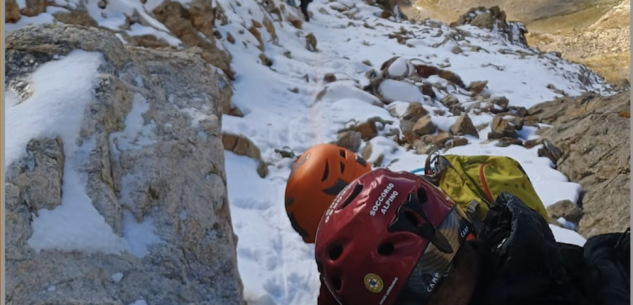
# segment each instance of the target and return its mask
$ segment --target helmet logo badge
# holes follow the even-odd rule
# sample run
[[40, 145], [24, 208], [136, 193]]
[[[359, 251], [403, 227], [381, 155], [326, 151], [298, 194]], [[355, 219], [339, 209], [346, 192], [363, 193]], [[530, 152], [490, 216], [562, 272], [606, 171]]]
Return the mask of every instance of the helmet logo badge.
[[382, 279], [377, 275], [372, 273], [368, 273], [364, 278], [364, 282], [366, 287], [370, 292], [377, 293], [381, 292], [383, 288], [383, 283]]

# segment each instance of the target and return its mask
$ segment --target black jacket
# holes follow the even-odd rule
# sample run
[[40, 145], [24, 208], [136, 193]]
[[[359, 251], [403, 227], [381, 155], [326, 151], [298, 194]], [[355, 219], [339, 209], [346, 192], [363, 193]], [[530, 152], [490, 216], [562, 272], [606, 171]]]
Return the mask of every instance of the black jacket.
[[599, 235], [588, 239], [584, 247], [560, 243], [556, 242], [547, 222], [536, 212], [527, 207], [521, 200], [507, 193], [502, 193], [491, 207], [486, 217], [478, 239], [470, 243], [480, 255], [480, 276], [475, 293], [469, 305], [619, 305], [630, 304], [630, 271], [629, 267], [630, 239], [630, 232]]

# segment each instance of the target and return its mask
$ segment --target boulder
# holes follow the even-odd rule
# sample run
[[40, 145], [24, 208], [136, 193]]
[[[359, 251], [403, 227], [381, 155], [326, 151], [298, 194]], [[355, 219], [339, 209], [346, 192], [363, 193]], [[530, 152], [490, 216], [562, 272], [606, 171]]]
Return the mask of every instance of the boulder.
[[456, 104], [449, 107], [449, 111], [454, 115], [458, 116], [466, 112], [466, 109], [460, 104]]
[[505, 97], [501, 96], [499, 97], [493, 97], [482, 100], [484, 101], [482, 102], [487, 104], [487, 111], [494, 114], [505, 113], [509, 112], [509, 100]]
[[21, 17], [18, 5], [15, 0], [5, 0], [5, 23], [14, 23], [18, 22], [21, 18]]
[[412, 144], [419, 137], [414, 133], [413, 129], [415, 124], [416, 123], [408, 120], [401, 120], [400, 123], [400, 128], [402, 132], [404, 138], [403, 140], [407, 143]]
[[317, 40], [316, 36], [312, 33], [308, 33], [305, 37], [305, 43], [306, 49], [312, 52], [316, 52], [318, 51], [317, 46]]
[[354, 131], [356, 131], [360, 133], [362, 139], [366, 141], [370, 140], [378, 135], [378, 132], [377, 127], [375, 121], [371, 120], [369, 120], [362, 123], [356, 125], [351, 128]]
[[[167, 1], [153, 9], [154, 17], [166, 27], [172, 34], [178, 38], [188, 47], [198, 47], [202, 50], [201, 55], [207, 62], [221, 69], [229, 78], [233, 78], [233, 73], [230, 68], [231, 56], [217, 47], [215, 43], [214, 28], [213, 23], [215, 19], [213, 12], [212, 1], [204, 0], [193, 0], [189, 5], [189, 9], [185, 8], [180, 2]], [[226, 109], [227, 105], [223, 105], [223, 109]], [[204, 35], [200, 35], [201, 31]]]
[[349, 130], [339, 133], [338, 136], [337, 145], [345, 148], [351, 151], [356, 152], [360, 147], [362, 141], [361, 137], [361, 133], [356, 131]]
[[440, 130], [437, 134], [433, 135], [427, 135], [423, 137], [422, 138], [423, 141], [428, 144], [432, 144], [436, 146], [438, 148], [443, 148], [445, 143], [453, 138], [452, 137], [448, 132]]
[[411, 64], [404, 58], [398, 56], [394, 56], [382, 64], [381, 70], [384, 76], [391, 79], [401, 80], [410, 75]]
[[518, 134], [516, 128], [505, 120], [502, 115], [496, 115], [493, 119], [491, 126], [491, 132], [488, 133], [488, 139], [494, 139], [507, 138], [505, 137], [512, 138], [518, 138]]
[[413, 132], [419, 137], [435, 133], [437, 131], [437, 127], [436, 126], [432, 121], [431, 117], [427, 115], [417, 120], [413, 127]]
[[427, 154], [436, 149], [436, 146], [433, 144], [429, 144], [424, 141], [420, 139], [416, 139], [411, 146], [415, 153], [420, 155]]
[[550, 217], [557, 220], [557, 219], [562, 217], [566, 220], [576, 224], [579, 222], [583, 215], [582, 209], [576, 204], [569, 200], [563, 200], [555, 203], [547, 207], [547, 210]]
[[[94, 20], [86, 10], [81, 10], [73, 10], [69, 12], [61, 12], [54, 14], [55, 19], [59, 22], [67, 24], [71, 24], [92, 27], [98, 27], [98, 23]], [[159, 39], [152, 35], [147, 36], [153, 37], [156, 42]], [[168, 44], [164, 44], [161, 46], [165, 46]]]
[[26, 7], [20, 10], [21, 14], [27, 17], [33, 17], [38, 15], [46, 11], [46, 8], [48, 4], [48, 0], [25, 0]]
[[420, 87], [420, 92], [421, 90], [422, 94], [427, 96], [431, 98], [431, 99], [435, 99], [436, 97], [436, 95], [433, 89], [433, 85], [430, 83], [425, 83]]
[[469, 144], [469, 142], [467, 138], [463, 137], [456, 137], [452, 138], [445, 143], [445, 147], [447, 150], [454, 147], [464, 146], [468, 144]]
[[266, 177], [268, 173], [267, 166], [262, 159], [260, 149], [249, 139], [245, 136], [240, 134], [235, 134], [224, 132], [222, 135], [222, 141], [224, 149], [232, 152], [238, 155], [250, 157], [258, 162], [258, 166], [257, 171], [261, 178]]
[[337, 79], [334, 73], [327, 73], [323, 78], [323, 80], [327, 83], [335, 82]]
[[402, 120], [413, 121], [411, 122], [416, 122], [422, 117], [428, 115], [428, 113], [423, 107], [420, 103], [410, 103], [405, 113], [401, 118]]
[[126, 48], [116, 36], [108, 30], [59, 24], [26, 26], [6, 36], [6, 84], [19, 104], [41, 103], [42, 84], [31, 83], [25, 87], [15, 85], [21, 82], [33, 82], [32, 74], [75, 68], [68, 76], [81, 71], [90, 78], [73, 80], [70, 87], [86, 82], [84, 89], [59, 88], [45, 103], [63, 103], [64, 107], [73, 107], [66, 117], [50, 117], [48, 133], [38, 137], [10, 140], [15, 149], [6, 159], [5, 186], [6, 248], [5, 283], [7, 304], [130, 304], [142, 299], [149, 304], [220, 304], [243, 305], [243, 287], [237, 268], [236, 241], [228, 204], [221, 127], [221, 71], [211, 66], [194, 49], [176, 52], [137, 48]]
[[520, 117], [525, 117], [529, 115], [528, 111], [525, 107], [509, 106], [508, 109], [514, 114]]
[[447, 107], [449, 107], [449, 108], [458, 104], [459, 104], [459, 102], [458, 98], [451, 94], [447, 94], [441, 99], [441, 103]]
[[509, 137], [502, 137], [501, 139], [500, 137], [495, 145], [495, 146], [500, 147], [507, 147], [511, 145], [514, 145], [523, 146], [523, 141], [520, 139]]
[[486, 86], [488, 82], [489, 81], [473, 81], [475, 82], [471, 82], [467, 88], [467, 90], [471, 91], [472, 95], [478, 95], [483, 91]]
[[450, 130], [453, 135], [470, 135], [479, 138], [479, 134], [477, 130], [467, 113], [462, 113], [459, 117], [455, 123], [451, 126]]
[[418, 64], [419, 65], [414, 65], [414, 67], [418, 76], [424, 78], [428, 78], [431, 76], [436, 75], [447, 80], [448, 81], [462, 88], [466, 88], [460, 76], [453, 72], [446, 70], [440, 69], [434, 66]]

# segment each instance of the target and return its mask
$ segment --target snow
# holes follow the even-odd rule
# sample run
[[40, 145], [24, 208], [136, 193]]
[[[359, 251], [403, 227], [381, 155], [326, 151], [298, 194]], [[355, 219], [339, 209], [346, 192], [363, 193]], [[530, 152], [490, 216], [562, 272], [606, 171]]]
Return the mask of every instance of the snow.
[[[37, 252], [50, 249], [69, 251], [100, 252], [110, 254], [119, 254], [124, 251], [128, 251], [140, 258], [148, 253], [148, 246], [162, 242], [153, 232], [154, 228], [149, 217], [138, 224], [129, 211], [124, 211], [124, 237], [117, 236], [101, 214], [96, 210], [86, 191], [87, 175], [81, 169], [96, 145], [94, 139], [78, 139], [85, 109], [93, 100], [93, 91], [97, 84], [97, 69], [103, 62], [102, 54], [76, 50], [63, 58], [43, 64], [31, 75], [30, 84], [33, 94], [23, 101], [13, 92], [6, 95], [7, 107], [6, 125], [9, 131], [6, 136], [5, 164], [11, 164], [26, 156], [25, 146], [30, 139], [44, 137], [50, 138], [59, 136], [64, 144], [64, 153], [66, 157], [62, 187], [62, 204], [51, 210], [41, 208], [33, 218], [33, 233], [27, 242]], [[118, 151], [138, 148], [153, 143], [151, 136], [154, 123], [144, 125], [142, 114], [149, 110], [149, 103], [140, 95], [135, 95], [132, 108], [125, 121], [126, 127], [123, 131], [111, 134], [111, 140], [117, 139], [118, 146], [111, 145], [113, 154], [118, 156]], [[129, 190], [130, 183], [123, 183], [123, 195]], [[124, 177], [135, 182], [139, 177]]]
[[5, 33], [9, 33], [22, 28], [29, 25], [36, 24], [47, 24], [55, 22], [54, 18], [51, 14], [47, 13], [43, 13], [33, 17], [22, 16], [18, 22], [14, 23], [5, 23]]
[[[233, 103], [245, 112], [244, 118], [223, 116], [223, 131], [246, 135], [261, 149], [263, 159], [271, 164], [269, 176], [263, 179], [256, 174], [257, 162], [230, 152], [225, 153], [228, 190], [234, 228], [238, 237], [238, 267], [244, 282], [246, 299], [253, 305], [292, 304], [315, 304], [318, 291], [318, 274], [313, 257], [313, 245], [306, 245], [291, 227], [285, 214], [283, 195], [292, 160], [282, 158], [273, 150], [289, 146], [297, 155], [315, 144], [335, 141], [339, 130], [374, 116], [393, 121], [385, 130], [398, 127], [398, 121], [389, 112], [399, 116], [405, 113], [409, 102], [421, 103], [441, 130], [448, 130], [458, 117], [449, 114], [437, 115], [431, 110], [447, 110], [443, 105], [428, 100], [415, 85], [403, 81], [389, 80], [381, 83], [380, 92], [385, 99], [395, 101], [384, 108], [375, 97], [359, 88], [370, 83], [365, 74], [372, 68], [360, 63], [367, 59], [376, 68], [395, 55], [402, 56], [388, 67], [388, 74], [400, 75], [406, 72], [406, 58], [429, 65], [449, 65], [444, 69], [457, 73], [466, 85], [473, 81], [488, 80], [486, 94], [508, 97], [510, 105], [527, 107], [560, 96], [546, 87], [550, 83], [572, 95], [579, 95], [585, 90], [607, 91], [596, 77], [587, 88], [579, 82], [578, 75], [584, 71], [579, 65], [546, 56], [526, 55], [523, 59], [517, 54], [500, 54], [499, 48], [536, 54], [534, 50], [499, 40], [487, 42], [488, 36], [497, 37], [502, 35], [468, 26], [460, 27], [472, 34], [468, 41], [488, 51], [475, 52], [465, 47], [462, 54], [454, 54], [449, 50], [458, 43], [453, 40], [436, 49], [432, 45], [441, 43], [452, 29], [446, 26], [439, 29], [417, 24], [393, 22], [375, 17], [381, 11], [358, 1], [312, 2], [309, 8], [315, 15], [300, 31], [288, 26], [276, 27], [279, 45], [271, 43], [269, 33], [261, 31], [266, 54], [274, 63], [270, 68], [257, 63], [258, 43], [248, 32], [235, 36], [242, 24], [250, 24], [251, 19], [262, 21], [267, 13], [254, 1], [241, 1], [241, 6], [231, 5], [231, 0], [219, 0], [231, 22], [216, 29], [224, 36], [230, 32], [236, 37], [236, 43], [223, 45], [233, 56], [232, 68], [235, 72]], [[537, 156], [538, 147], [528, 149], [518, 146], [496, 147], [494, 143], [482, 143], [491, 128], [487, 127], [480, 131], [481, 140], [467, 135], [470, 145], [451, 149], [445, 153], [473, 155], [479, 154], [511, 156], [523, 165], [545, 205], [564, 199], [577, 201], [580, 185], [570, 182], [559, 172], [554, 169], [551, 160]], [[382, 165], [394, 170], [407, 171], [424, 166], [426, 156], [408, 152], [386, 137], [379, 135], [371, 140], [372, 154], [368, 159], [371, 163], [383, 154]], [[558, 240], [578, 244], [584, 244], [584, 238], [572, 231], [557, 227], [551, 227]], [[388, 33], [398, 32], [401, 26], [411, 31], [414, 37], [407, 42], [415, 47], [410, 48], [386, 37]], [[308, 52], [304, 47], [304, 36], [311, 31], [318, 39], [319, 53]], [[490, 124], [494, 115], [468, 113], [475, 125]], [[523, 140], [534, 139], [537, 128], [526, 126], [518, 133]], [[357, 20], [351, 20], [335, 10], [353, 6]], [[462, 102], [469, 102], [468, 92], [456, 88], [454, 94]], [[423, 81], [448, 85], [446, 80], [434, 75]], [[339, 81], [332, 83], [322, 82], [323, 76], [333, 72]], [[363, 28], [363, 22], [373, 25], [374, 29]], [[297, 93], [289, 92], [293, 88], [299, 89]], [[347, 79], [358, 79], [357, 84]], [[441, 98], [445, 93], [436, 92]]]
[[558, 224], [559, 222], [564, 227], [571, 230], [575, 230], [576, 226], [577, 225], [572, 222], [568, 221], [563, 217], [559, 217], [557, 220]]
[[[250, 305], [316, 304], [319, 284], [312, 245], [306, 245], [291, 227], [283, 207], [285, 185], [293, 160], [283, 158], [273, 150], [286, 147], [299, 154], [313, 145], [336, 140], [338, 131], [374, 116], [393, 122], [372, 139], [371, 163], [383, 155], [382, 165], [396, 171], [408, 171], [425, 166], [426, 155], [417, 155], [402, 148], [384, 135], [392, 128], [398, 128], [398, 121], [389, 111], [399, 116], [406, 112], [409, 102], [422, 103], [440, 130], [448, 130], [458, 117], [447, 113], [439, 116], [432, 110], [447, 110], [444, 106], [423, 95], [415, 84], [393, 80], [383, 82], [379, 89], [382, 96], [393, 104], [385, 107], [380, 100], [361, 88], [369, 83], [366, 73], [396, 55], [401, 57], [387, 68], [390, 75], [406, 74], [408, 60], [449, 70], [459, 75], [466, 86], [474, 81], [488, 80], [485, 92], [493, 96], [506, 96], [512, 106], [530, 107], [561, 95], [546, 87], [551, 83], [573, 97], [591, 89], [607, 95], [610, 91], [596, 75], [579, 77], [587, 72], [582, 66], [547, 55], [539, 56], [534, 50], [505, 40], [502, 34], [466, 25], [458, 28], [471, 34], [465, 39], [470, 45], [482, 47], [478, 52], [447, 36], [460, 33], [444, 24], [439, 28], [420, 23], [400, 22], [378, 18], [382, 10], [358, 0], [312, 2], [309, 9], [315, 16], [299, 30], [284, 22], [274, 22], [279, 43], [274, 42], [268, 31], [260, 30], [266, 56], [274, 62], [270, 68], [259, 63], [259, 41], [242, 26], [267, 18], [277, 20], [256, 0], [218, 0], [229, 20], [228, 24], [213, 27], [225, 38], [230, 32], [236, 40], [235, 45], [218, 38], [217, 45], [233, 55], [232, 70], [236, 72], [232, 102], [243, 111], [245, 117], [223, 116], [222, 131], [246, 135], [259, 147], [264, 161], [270, 164], [268, 177], [261, 179], [256, 171], [257, 161], [225, 152], [228, 194], [234, 229], [238, 237], [238, 266], [245, 288], [244, 293]], [[140, 258], [148, 254], [152, 245], [162, 244], [149, 217], [138, 223], [130, 211], [124, 210], [123, 237], [117, 236], [93, 206], [85, 190], [86, 176], [79, 169], [95, 144], [88, 139], [76, 145], [84, 109], [91, 100], [99, 65], [103, 60], [100, 54], [76, 51], [62, 59], [42, 65], [29, 80], [34, 95], [23, 101], [10, 89], [6, 94], [6, 149], [4, 158], [7, 165], [24, 157], [27, 140], [38, 137], [60, 136], [66, 145], [62, 205], [52, 210], [40, 210], [33, 218], [33, 235], [27, 243], [37, 251], [53, 249], [120, 254], [125, 250]], [[504, 148], [483, 141], [491, 127], [479, 131], [480, 139], [468, 135], [469, 145], [444, 151], [451, 154], [511, 156], [523, 166], [546, 207], [562, 199], [577, 201], [581, 187], [554, 169], [551, 160], [537, 156], [538, 146], [531, 149], [513, 145]], [[182, 42], [168, 32], [166, 27], [150, 16], [163, 0], [134, 1], [110, 0], [106, 9], [97, 8], [97, 0], [87, 0], [85, 4], [89, 14], [100, 26], [118, 31], [117, 37], [125, 42], [124, 35], [154, 35], [176, 47]], [[144, 120], [143, 114], [150, 110], [150, 104], [142, 95], [136, 95], [122, 131], [112, 134], [110, 138], [113, 157], [121, 151], [138, 149], [153, 142], [154, 122]], [[64, 8], [49, 8], [47, 12], [34, 17], [24, 17], [16, 24], [6, 24], [7, 33], [33, 23], [54, 23], [52, 14]], [[422, 81], [450, 87], [457, 99], [465, 106], [474, 103], [465, 90], [448, 85], [447, 80], [434, 75]], [[574, 231], [550, 225], [557, 240], [582, 245], [586, 240]], [[144, 177], [134, 174], [123, 176], [122, 202], [134, 207], [128, 192]], [[173, 106], [192, 117], [192, 127], [196, 128], [206, 111], [177, 105]], [[319, 53], [305, 50], [305, 36], [308, 32], [317, 36]], [[493, 115], [468, 113], [476, 126], [490, 123]], [[536, 138], [536, 127], [525, 126], [518, 134], [525, 140]], [[403, 28], [408, 31], [406, 44], [387, 37]], [[58, 6], [73, 8], [80, 5], [80, 0], [54, 0]], [[124, 30], [126, 17], [137, 13], [141, 21]], [[355, 13], [353, 20], [335, 10], [347, 7]], [[322, 78], [328, 73], [334, 73], [339, 81], [327, 84]], [[452, 54], [451, 47], [462, 45], [463, 53]], [[123, 274], [117, 273], [110, 277], [115, 282], [121, 281]], [[288, 14], [302, 19], [300, 11], [288, 10]], [[181, 222], [187, 218], [187, 212], [182, 210], [179, 215]], [[148, 304], [141, 298], [131, 305]], [[188, 7], [190, 0], [177, 1]], [[20, 7], [25, 6], [25, 0], [17, 0]], [[580, 79], [589, 79], [590, 84], [583, 84]], [[435, 91], [440, 98], [447, 93]], [[366, 59], [373, 67], [363, 64]]]
[[313, 107], [315, 112], [315, 119], [319, 122], [329, 122], [329, 124], [319, 124], [317, 128], [320, 137], [325, 141], [331, 141], [336, 140], [337, 131], [346, 125], [352, 125], [347, 122], [356, 122], [360, 123], [365, 121], [370, 118], [375, 117], [383, 118], [386, 120], [393, 119], [387, 110], [382, 108], [376, 107], [369, 104], [358, 98], [351, 98], [347, 99], [339, 99], [330, 103], [324, 103], [318, 104]]
[[[105, 9], [100, 8], [98, 5], [99, 0], [55, 0], [56, 6], [48, 6], [46, 12], [33, 17], [21, 16], [20, 20], [14, 24], [6, 23], [5, 28], [6, 33], [11, 32], [32, 24], [45, 24], [56, 23], [53, 14], [61, 12], [68, 12], [68, 8], [73, 9], [80, 6], [85, 7], [90, 17], [96, 21], [98, 26], [119, 32], [125, 32], [130, 36], [153, 35], [175, 47], [181, 47], [183, 42], [170, 33], [166, 26], [152, 17], [152, 10], [159, 6], [164, 1], [160, 0], [149, 0], [144, 4], [139, 1], [117, 0], [109, 0]], [[135, 15], [139, 17], [141, 23], [136, 23], [126, 28], [128, 18]], [[18, 5], [21, 9], [26, 6], [26, 0], [17, 0]], [[186, 9], [190, 2], [190, 0], [174, 1], [181, 2]], [[125, 42], [122, 36], [119, 33], [119, 38]]]
[[[85, 187], [87, 178], [73, 162], [69, 162], [64, 167], [64, 175], [62, 189], [62, 204], [53, 210], [43, 209], [38, 210], [39, 216], [35, 216], [32, 223], [33, 233], [26, 243], [38, 253], [42, 250], [55, 249], [65, 251], [79, 250], [90, 253], [95, 252], [100, 252], [108, 254], [118, 254], [127, 249], [127, 245], [121, 238], [116, 235], [100, 213], [94, 207], [91, 199], [86, 193]], [[74, 155], [75, 160], [86, 158], [89, 150], [81, 153], [82, 156]]]
[[564, 229], [554, 225], [550, 225], [550, 227], [555, 236], [557, 241], [559, 242], [577, 245], [580, 246], [584, 246], [586, 239], [574, 231], [568, 230], [569, 229]]
[[[149, 103], [141, 94], [135, 93], [131, 110], [126, 117], [125, 122], [125, 129], [122, 131], [110, 134], [111, 150], [114, 155], [117, 157], [120, 151], [134, 150], [142, 147], [156, 142], [152, 139], [153, 135], [153, 130], [156, 126], [153, 121], [146, 125], [144, 123], [143, 113], [144, 114], [151, 108]], [[116, 145], [114, 143], [116, 139]]]
[[385, 107], [391, 111], [393, 110], [396, 117], [400, 117], [404, 115], [408, 109], [409, 105], [407, 102], [395, 101]]
[[70, 12], [68, 9], [60, 7], [48, 6], [46, 8], [46, 13], [53, 15], [53, 14], [62, 13], [68, 13]]
[[142, 222], [138, 223], [130, 211], [125, 210], [123, 213], [123, 221], [124, 229], [123, 236], [129, 246], [129, 252], [135, 256], [141, 258], [149, 254], [149, 246], [162, 243], [163, 242], [155, 233], [155, 228], [150, 217], [145, 216]]
[[406, 60], [407, 59], [405, 59], [401, 57], [397, 59], [389, 66], [388, 70], [388, 74], [392, 76], [397, 76], [402, 77], [407, 76], [406, 74], [408, 71], [408, 64]]
[[52, 210], [40, 209], [32, 220], [33, 233], [27, 243], [38, 252], [47, 249], [58, 249], [67, 251], [82, 250], [89, 252], [119, 253], [127, 248], [121, 237], [117, 236], [94, 207], [86, 192], [87, 175], [80, 169], [95, 144], [89, 140], [78, 142], [80, 128], [86, 107], [93, 99], [92, 92], [97, 83], [97, 68], [104, 61], [101, 54], [76, 50], [64, 58], [41, 65], [31, 76], [30, 87], [33, 93], [26, 100], [21, 100], [14, 94], [7, 94], [6, 123], [7, 132], [5, 136], [5, 164], [9, 165], [25, 156], [27, 142], [31, 139], [44, 137], [51, 138], [59, 136], [64, 144], [65, 163], [62, 190], [62, 204]]
[[155, 28], [138, 24], [133, 24], [127, 32], [130, 36], [153, 35], [167, 42], [171, 45], [177, 47], [182, 45], [182, 41], [163, 30], [159, 30]]
[[313, 247], [298, 241], [296, 232], [289, 226], [283, 204], [278, 203], [283, 202], [285, 179], [290, 172], [287, 168], [271, 174], [268, 179], [261, 179], [256, 172], [257, 164], [254, 160], [227, 151], [225, 155], [228, 189], [234, 228], [239, 236], [238, 247], [238, 259], [239, 271], [246, 288], [245, 293], [247, 300], [257, 301], [253, 304], [311, 304], [315, 302], [319, 283], [313, 251]]
[[123, 277], [123, 274], [119, 272], [114, 274], [111, 277], [112, 281], [115, 283], [116, 283], [120, 282]]
[[388, 79], [382, 82], [379, 86], [379, 91], [382, 96], [387, 99], [392, 100], [396, 100], [410, 102], [418, 102], [423, 103], [425, 100], [425, 98], [418, 87], [412, 84], [405, 82]]

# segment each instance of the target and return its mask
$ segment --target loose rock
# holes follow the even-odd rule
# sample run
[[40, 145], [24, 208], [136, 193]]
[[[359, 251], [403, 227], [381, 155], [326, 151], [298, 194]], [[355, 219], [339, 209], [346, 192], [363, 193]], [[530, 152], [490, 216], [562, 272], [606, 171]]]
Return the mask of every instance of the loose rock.
[[470, 135], [479, 138], [479, 134], [468, 114], [464, 113], [458, 118], [456, 122], [452, 125], [450, 130], [453, 135]]

